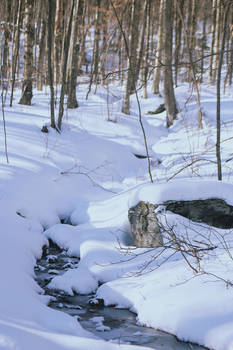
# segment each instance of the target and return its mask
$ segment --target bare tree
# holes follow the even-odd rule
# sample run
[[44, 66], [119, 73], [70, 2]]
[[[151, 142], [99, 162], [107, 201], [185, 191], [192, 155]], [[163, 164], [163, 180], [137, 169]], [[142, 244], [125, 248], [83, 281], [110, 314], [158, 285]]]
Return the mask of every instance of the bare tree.
[[55, 84], [59, 84], [60, 80], [60, 64], [62, 48], [62, 21], [63, 5], [63, 1], [61, 0], [56, 0], [56, 11], [55, 18], [54, 37], [54, 64]]
[[100, 31], [101, 11], [101, 0], [96, 0], [95, 15], [95, 30], [94, 37], [93, 52], [92, 57], [91, 74], [90, 81], [87, 94], [86, 95], [86, 99], [87, 99], [92, 87], [92, 84], [95, 83], [97, 87], [98, 81], [99, 72], [100, 50], [99, 48], [100, 44]]
[[25, 0], [25, 20], [24, 29], [25, 27], [24, 34], [24, 74], [22, 88], [22, 94], [20, 99], [19, 104], [27, 105], [31, 105], [31, 102], [33, 94], [33, 86], [32, 82], [33, 68], [33, 56], [34, 34], [34, 27], [33, 12], [34, 0]]
[[128, 64], [126, 82], [125, 91], [123, 99], [122, 112], [126, 114], [130, 114], [130, 95], [134, 92], [135, 92], [137, 81], [136, 77], [137, 69], [137, 58], [138, 36], [139, 13], [140, 5], [139, 1], [135, 0], [133, 0], [132, 4], [131, 19], [131, 27], [130, 40], [128, 48], [125, 49], [129, 52], [127, 52], [128, 60]]
[[52, 55], [53, 35], [53, 21], [54, 15], [53, 17], [53, 12], [55, 5], [54, 1], [50, 0], [47, 0], [48, 9], [47, 24], [47, 50], [48, 70], [48, 78], [50, 89], [50, 121], [51, 127], [55, 129], [56, 128], [55, 115], [55, 111], [54, 104], [55, 106], [54, 87], [54, 74], [52, 62]]
[[[42, 23], [41, 28], [40, 42], [39, 47], [39, 53], [37, 69], [37, 89], [41, 91], [45, 82], [45, 78], [46, 76], [44, 68], [45, 68], [44, 62], [45, 64], [46, 46], [46, 27], [47, 25], [46, 20], [46, 16], [44, 13], [44, 15], [41, 19]], [[41, 11], [46, 11], [45, 4], [45, 2], [42, 2], [42, 6]], [[52, 21], [52, 19], [49, 20]]]
[[61, 88], [59, 104], [59, 112], [57, 126], [59, 130], [61, 130], [62, 122], [64, 111], [64, 106], [65, 90], [66, 86], [67, 70], [68, 52], [69, 54], [70, 37], [71, 33], [72, 23], [73, 14], [75, 3], [78, 0], [73, 0], [68, 18], [68, 22], [66, 31], [64, 35], [63, 46], [63, 56], [62, 54], [63, 61], [61, 62], [62, 68], [62, 73]]
[[11, 87], [10, 106], [12, 107], [15, 82], [16, 70], [18, 61], [19, 51], [20, 35], [20, 31], [22, 15], [22, 4], [23, 0], [19, 0], [17, 12], [17, 17], [16, 22], [14, 26], [13, 42], [13, 46], [12, 65], [12, 80]]
[[172, 61], [173, 29], [173, 0], [166, 0], [164, 6], [163, 29], [163, 61], [164, 65], [163, 69], [164, 89], [164, 100], [166, 109], [167, 117], [166, 124], [168, 128], [172, 125], [177, 113], [177, 109], [174, 90], [173, 76], [172, 67]]
[[151, 8], [151, 0], [146, 0], [145, 10], [146, 12], [146, 28], [145, 39], [146, 37], [145, 51], [143, 63], [143, 72], [142, 70], [143, 80], [144, 92], [143, 97], [146, 98], [147, 98], [147, 90], [148, 72], [149, 74], [148, 66], [149, 56], [150, 38], [150, 28], [151, 20], [150, 16]]
[[79, 46], [78, 33], [78, 28], [83, 11], [83, 0], [77, 0], [75, 4], [74, 10], [74, 14], [72, 24], [71, 42], [70, 49], [70, 58], [69, 77], [68, 92], [67, 103], [67, 107], [70, 108], [77, 108], [78, 104], [76, 96], [76, 86], [78, 66], [78, 60], [77, 58], [79, 50], [80, 44]]
[[189, 71], [191, 72], [192, 76], [192, 81], [194, 85], [196, 92], [197, 96], [198, 112], [198, 123], [199, 129], [203, 129], [202, 118], [203, 115], [201, 105], [199, 88], [197, 79], [196, 75], [196, 71], [193, 56], [193, 52], [189, 45], [189, 39], [188, 34], [189, 32], [185, 26], [184, 18], [183, 18], [181, 9], [177, 0], [176, 1], [177, 7], [181, 21], [182, 21], [182, 25], [184, 29], [184, 35], [186, 42], [188, 52], [189, 62]]
[[160, 0], [159, 14], [158, 33], [157, 46], [156, 50], [156, 54], [154, 64], [155, 66], [153, 80], [153, 93], [156, 94], [160, 95], [159, 84], [160, 86], [161, 70], [161, 60], [162, 56], [163, 40], [163, 22], [164, 10], [164, 6], [165, 0]]
[[[219, 52], [220, 46], [220, 37], [221, 29], [222, 11], [223, 9], [221, 5], [221, 0], [216, 0], [215, 7], [216, 5], [216, 10], [215, 8], [216, 14], [216, 23], [215, 32], [214, 49], [215, 53]], [[217, 72], [219, 64], [219, 55], [216, 55], [216, 53], [213, 57], [213, 65], [211, 81], [212, 84], [215, 84], [216, 80]]]
[[177, 88], [178, 82], [179, 65], [180, 57], [181, 46], [182, 32], [182, 21], [179, 14], [179, 10], [180, 8], [182, 16], [183, 16], [183, 14], [184, 0], [178, 0], [178, 2], [179, 9], [177, 7], [177, 4], [175, 4], [176, 14], [175, 36], [175, 49], [174, 53], [175, 59], [174, 58], [175, 70], [174, 75], [175, 75], [174, 79], [175, 81], [175, 85]]
[[221, 154], [220, 145], [221, 147], [221, 104], [220, 106], [221, 100], [221, 75], [223, 62], [225, 43], [227, 29], [228, 19], [228, 13], [231, 1], [229, 0], [222, 0], [220, 4], [223, 12], [223, 30], [221, 34], [221, 50], [218, 61], [217, 78], [217, 95], [216, 116], [216, 125], [217, 129], [216, 142], [216, 154], [217, 162], [218, 180], [222, 180]]

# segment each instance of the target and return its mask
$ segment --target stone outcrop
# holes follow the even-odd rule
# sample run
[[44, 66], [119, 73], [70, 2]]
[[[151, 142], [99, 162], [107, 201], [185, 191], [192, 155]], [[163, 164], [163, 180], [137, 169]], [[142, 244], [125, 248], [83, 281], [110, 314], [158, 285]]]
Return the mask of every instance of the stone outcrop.
[[[211, 198], [204, 200], [178, 201], [168, 201], [161, 203], [165, 209], [165, 213], [168, 211], [181, 215], [195, 222], [204, 223], [214, 227], [225, 229], [233, 228], [233, 206], [227, 204], [224, 200], [217, 198]], [[135, 247], [147, 248], [163, 246], [163, 240], [157, 215], [155, 211], [160, 206], [148, 202], [140, 201], [137, 205], [129, 209], [128, 216], [134, 240]]]
[[183, 216], [195, 222], [205, 223], [211, 226], [224, 229], [233, 228], [233, 206], [227, 204], [224, 200], [217, 198], [211, 198], [204, 200], [180, 201], [170, 201], [163, 203], [165, 205], [166, 209], [175, 213]]
[[158, 220], [156, 215], [155, 210], [158, 206], [150, 203], [141, 201], [137, 205], [129, 209], [128, 217], [130, 222], [133, 235], [134, 241], [135, 246], [143, 248], [144, 247], [148, 248], [149, 247], [157, 247], [162, 245], [163, 241], [159, 226]]
[[154, 111], [148, 111], [147, 114], [150, 115], [159, 114], [165, 111], [166, 110], [165, 105], [166, 104], [160, 104], [158, 108]]

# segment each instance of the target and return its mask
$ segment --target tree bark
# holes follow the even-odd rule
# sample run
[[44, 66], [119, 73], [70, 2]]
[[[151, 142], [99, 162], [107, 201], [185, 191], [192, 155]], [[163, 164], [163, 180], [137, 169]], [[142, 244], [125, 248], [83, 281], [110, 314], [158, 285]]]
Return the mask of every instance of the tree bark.
[[88, 90], [86, 95], [86, 99], [87, 101], [90, 91], [91, 93], [92, 84], [95, 83], [97, 87], [99, 71], [98, 66], [99, 68], [99, 51], [100, 31], [100, 10], [101, 0], [96, 0], [96, 5], [95, 22], [95, 26], [94, 41], [92, 58], [91, 71], [91, 75]]
[[64, 37], [63, 50], [62, 74], [61, 91], [60, 93], [59, 108], [58, 122], [57, 125], [59, 130], [61, 130], [62, 121], [64, 112], [64, 101], [66, 84], [67, 70], [67, 65], [69, 49], [70, 41], [71, 30], [72, 24], [73, 13], [75, 2], [75, 0], [73, 0], [71, 9], [70, 14], [68, 20], [68, 27]]
[[210, 57], [210, 62], [209, 67], [210, 65], [209, 72], [209, 78], [210, 82], [212, 82], [213, 72], [213, 68], [214, 52], [216, 32], [216, 16], [217, 0], [212, 0], [212, 26], [211, 24], [212, 32], [211, 48]]
[[93, 58], [93, 81], [96, 85], [98, 83], [99, 71], [100, 52], [99, 48], [100, 40], [100, 34], [101, 16], [100, 8], [101, 6], [101, 0], [97, 0], [96, 16], [95, 25], [94, 47]]
[[58, 85], [60, 81], [60, 63], [62, 48], [62, 26], [61, 21], [62, 23], [62, 0], [56, 0], [56, 10], [55, 19], [54, 38], [54, 64], [55, 80], [55, 84]]
[[169, 127], [172, 125], [177, 113], [177, 109], [174, 91], [173, 77], [172, 70], [172, 49], [173, 27], [173, 4], [172, 0], [166, 0], [164, 6], [163, 29], [163, 59], [164, 65], [163, 69], [164, 87], [164, 99], [166, 111], [167, 112], [166, 119], [166, 126]]
[[[219, 52], [220, 46], [220, 42], [221, 24], [221, 0], [216, 0], [216, 21], [215, 38], [215, 42], [214, 49], [215, 53], [218, 52]], [[216, 80], [216, 77], [219, 64], [219, 55], [216, 54], [213, 59], [213, 66], [211, 83], [214, 84], [215, 84]]]
[[184, 19], [182, 15], [182, 12], [178, 3], [178, 0], [176, 0], [177, 8], [179, 12], [180, 19], [181, 19], [184, 30], [184, 34], [186, 42], [186, 45], [188, 52], [189, 61], [190, 71], [192, 74], [192, 81], [194, 85], [197, 94], [198, 114], [198, 123], [199, 129], [202, 129], [203, 128], [202, 119], [202, 111], [200, 99], [200, 95], [198, 83], [196, 76], [196, 72], [195, 67], [193, 60], [193, 51], [190, 49], [189, 44], [189, 39], [188, 35], [189, 31], [186, 29]]
[[[230, 87], [232, 84], [233, 68], [233, 24], [232, 24], [231, 29], [231, 45], [230, 43], [231, 50], [230, 54], [229, 67], [228, 80]], [[233, 23], [233, 10], [232, 12], [232, 23]]]
[[144, 4], [143, 15], [142, 23], [141, 36], [140, 41], [138, 59], [137, 61], [136, 76], [135, 78], [137, 82], [138, 80], [141, 68], [141, 64], [142, 65], [145, 52], [146, 36], [147, 17], [147, 13], [148, 1], [146, 0], [144, 0]]
[[[182, 23], [181, 19], [179, 15], [179, 11], [176, 5], [176, 22], [175, 41], [175, 50], [174, 54], [175, 58], [175, 74], [174, 72], [175, 78], [174, 77], [175, 83], [176, 88], [178, 85], [178, 78], [179, 68], [180, 52], [181, 48], [182, 30]], [[179, 0], [179, 4], [183, 17], [183, 12], [184, 0]]]
[[146, 42], [144, 58], [143, 77], [143, 97], [146, 99], [148, 97], [147, 90], [148, 70], [149, 50], [150, 44], [150, 20], [151, 4], [151, 0], [146, 0], [146, 36], [145, 34]]
[[205, 51], [207, 47], [207, 39], [206, 35], [207, 17], [206, 10], [204, 7], [204, 14], [202, 27], [202, 31], [201, 48], [201, 58], [202, 56], [201, 63], [201, 72], [200, 81], [202, 84], [203, 80], [204, 70], [204, 65], [205, 61], [204, 59]]
[[220, 107], [221, 99], [221, 74], [223, 62], [226, 35], [227, 29], [228, 17], [228, 13], [230, 4], [230, 0], [226, 0], [228, 1], [223, 5], [224, 18], [223, 19], [223, 30], [221, 40], [221, 52], [219, 56], [218, 62], [217, 77], [217, 88], [216, 90], [217, 94], [216, 115], [216, 125], [217, 129], [216, 142], [216, 154], [217, 164], [218, 180], [221, 181], [222, 179], [221, 153], [221, 148], [220, 150], [221, 144], [221, 105]]
[[126, 48], [127, 51], [128, 65], [125, 91], [123, 99], [122, 112], [129, 115], [130, 113], [130, 95], [134, 92], [135, 92], [137, 81], [136, 82], [137, 64], [137, 56], [138, 38], [138, 34], [139, 12], [139, 5], [140, 7], [139, 1], [135, 0], [133, 0], [132, 6], [131, 17], [130, 43], [128, 48]]
[[48, 4], [48, 8], [47, 29], [47, 49], [48, 69], [48, 78], [50, 90], [50, 124], [52, 128], [56, 129], [55, 116], [55, 112], [54, 107], [55, 103], [54, 90], [54, 75], [52, 61], [52, 55], [53, 35], [53, 22], [52, 20], [53, 16], [53, 12], [55, 5], [52, 0], [47, 0]]
[[161, 63], [163, 44], [163, 22], [164, 10], [164, 6], [165, 0], [160, 0], [159, 16], [158, 33], [157, 45], [156, 52], [156, 56], [154, 64], [155, 66], [154, 70], [153, 83], [153, 93], [159, 95], [160, 95], [160, 89], [159, 89], [161, 73]]
[[24, 37], [25, 35], [24, 48], [24, 74], [22, 88], [22, 94], [20, 99], [19, 104], [27, 105], [31, 105], [31, 101], [33, 96], [33, 87], [32, 83], [33, 65], [33, 55], [34, 33], [33, 10], [34, 0], [25, 0], [25, 30]]
[[8, 81], [9, 69], [10, 65], [9, 64], [9, 45], [11, 37], [10, 26], [9, 28], [11, 9], [11, 1], [7, 0], [5, 4], [6, 9], [6, 13], [3, 24], [4, 30], [3, 32], [4, 34], [3, 55], [1, 63], [1, 80], [2, 88], [6, 90], [8, 85]]
[[75, 6], [74, 9], [74, 14], [72, 24], [72, 31], [71, 38], [70, 55], [71, 59], [69, 73], [69, 84], [68, 88], [67, 107], [70, 108], [77, 108], [78, 106], [76, 95], [77, 76], [78, 72], [78, 59], [77, 59], [79, 51], [79, 47], [80, 47], [78, 39], [78, 27], [80, 23], [80, 11], [82, 14], [83, 8], [83, 1], [81, 0], [76, 0]]
[[38, 90], [42, 91], [45, 80], [44, 63], [45, 59], [46, 47], [46, 21], [43, 17], [42, 21], [42, 25], [40, 43], [39, 56], [38, 60], [37, 79], [37, 86]]

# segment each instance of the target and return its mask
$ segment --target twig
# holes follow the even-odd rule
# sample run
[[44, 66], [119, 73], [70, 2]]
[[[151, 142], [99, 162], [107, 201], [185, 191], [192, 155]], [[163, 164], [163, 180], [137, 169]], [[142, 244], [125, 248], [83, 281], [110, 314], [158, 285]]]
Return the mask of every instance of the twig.
[[[136, 87], [136, 83], [134, 74], [132, 74], [133, 87], [134, 89], [137, 103], [139, 115], [139, 121], [143, 135], [144, 143], [146, 151], [147, 160], [148, 166], [148, 171], [151, 183], [153, 183], [153, 180], [151, 170], [150, 160], [148, 147], [145, 130], [144, 127], [142, 120], [141, 108], [137, 91]], [[124, 30], [123, 31], [122, 23], [121, 23], [115, 7], [112, 1], [113, 0], [110, 0], [110, 2], [117, 20], [125, 45], [126, 53], [129, 60], [130, 60], [129, 49], [128, 51], [128, 46]]]
[[99, 184], [95, 181], [94, 182], [93, 178], [88, 174], [95, 171], [94, 170], [87, 172], [78, 171], [74, 171], [66, 170], [68, 171], [63, 171], [59, 173], [62, 175], [83, 175], [87, 177], [93, 184], [94, 185], [104, 190], [105, 191], [110, 192], [114, 194], [118, 193], [109, 189], [107, 189]]

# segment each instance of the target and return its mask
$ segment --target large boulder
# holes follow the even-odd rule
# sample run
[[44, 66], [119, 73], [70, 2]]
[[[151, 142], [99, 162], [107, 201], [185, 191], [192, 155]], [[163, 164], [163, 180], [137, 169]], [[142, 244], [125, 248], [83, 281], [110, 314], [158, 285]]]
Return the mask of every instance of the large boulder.
[[166, 209], [172, 212], [183, 216], [195, 222], [205, 223], [211, 226], [219, 228], [226, 229], [233, 228], [233, 206], [229, 205], [224, 200], [217, 198], [211, 198], [204, 200], [179, 201], [168, 201], [164, 203]]
[[[194, 222], [204, 223], [218, 228], [225, 229], [233, 228], [233, 206], [227, 204], [224, 200], [217, 198], [211, 198], [209, 199], [201, 200], [179, 201], [172, 200], [161, 203], [165, 211], [169, 211], [183, 216]], [[159, 205], [153, 204], [149, 202], [140, 201], [137, 205], [129, 209], [128, 216], [134, 240], [135, 247], [146, 248], [158, 247], [163, 245], [163, 239], [156, 211]]]
[[128, 216], [130, 222], [134, 240], [135, 247], [146, 248], [157, 247], [163, 245], [163, 241], [162, 236], [160, 230], [159, 224], [155, 210], [158, 206], [148, 202], [141, 201], [135, 206], [129, 209]]

